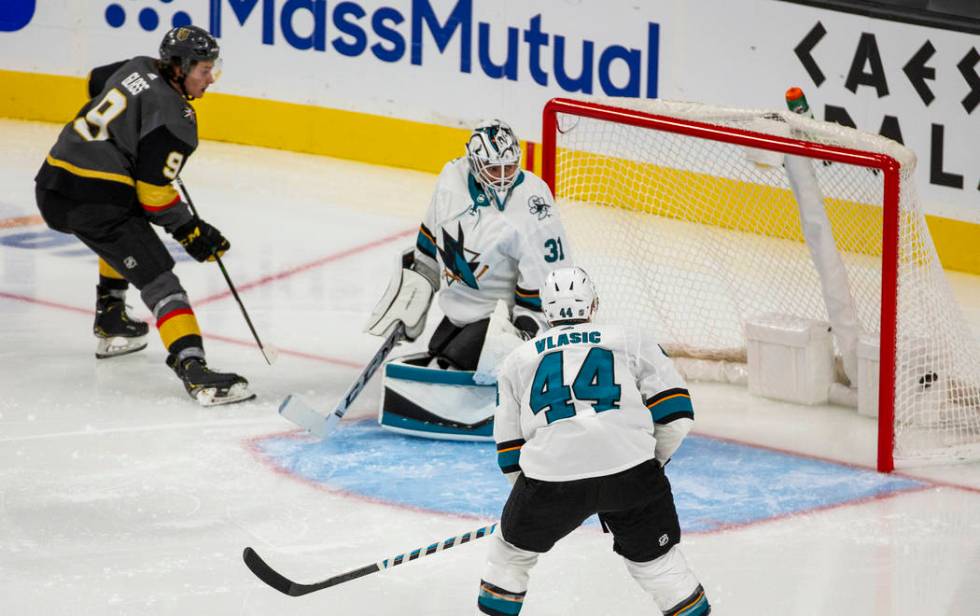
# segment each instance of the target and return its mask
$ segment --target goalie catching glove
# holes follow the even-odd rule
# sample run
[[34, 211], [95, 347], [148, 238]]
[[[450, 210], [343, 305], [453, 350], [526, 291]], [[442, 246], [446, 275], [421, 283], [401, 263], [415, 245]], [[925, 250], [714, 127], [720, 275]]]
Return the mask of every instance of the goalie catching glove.
[[408, 249], [399, 258], [396, 269], [382, 297], [375, 307], [365, 327], [365, 331], [375, 336], [386, 336], [399, 320], [405, 325], [406, 338], [411, 341], [421, 335], [424, 329], [427, 315], [436, 288], [432, 283], [433, 278], [438, 285], [438, 276], [429, 276], [424, 267], [416, 268], [413, 249]]
[[174, 231], [173, 236], [184, 248], [189, 255], [199, 262], [216, 260], [214, 255], [221, 256], [230, 249], [230, 242], [223, 236], [219, 230], [202, 220], [196, 218], [179, 227]]

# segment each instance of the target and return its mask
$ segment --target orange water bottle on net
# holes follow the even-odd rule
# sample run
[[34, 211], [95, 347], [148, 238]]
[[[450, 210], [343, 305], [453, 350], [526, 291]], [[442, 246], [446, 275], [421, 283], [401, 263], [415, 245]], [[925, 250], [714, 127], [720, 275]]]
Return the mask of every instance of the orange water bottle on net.
[[801, 88], [797, 87], [791, 87], [786, 92], [785, 96], [787, 107], [793, 112], [810, 118], [814, 117], [813, 113]]

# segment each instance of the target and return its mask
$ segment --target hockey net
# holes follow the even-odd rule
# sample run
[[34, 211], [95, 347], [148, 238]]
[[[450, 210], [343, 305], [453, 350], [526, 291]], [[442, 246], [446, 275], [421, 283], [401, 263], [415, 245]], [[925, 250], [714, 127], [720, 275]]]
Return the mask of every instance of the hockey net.
[[[828, 313], [827, 284], [815, 263], [815, 249], [803, 232], [800, 180], [790, 177], [791, 166], [817, 182], [810, 193], [830, 231], [829, 249], [843, 273], [844, 293], [852, 298], [852, 325], [861, 339], [879, 346], [878, 403], [878, 469], [890, 472], [895, 461], [903, 465], [980, 459], [980, 347], [955, 302], [934, 247], [912, 180], [916, 157], [909, 149], [882, 137], [784, 112], [750, 111], [662, 101], [586, 102], [555, 98], [544, 108], [543, 177], [553, 189], [577, 261], [593, 275], [600, 291], [602, 320], [638, 325], [657, 336], [674, 357], [718, 361], [725, 367], [746, 361], [745, 321], [757, 315], [776, 314], [838, 323]], [[842, 386], [856, 387], [852, 360], [850, 370], [838, 370]], [[838, 337], [834, 343], [837, 355], [854, 355]]]

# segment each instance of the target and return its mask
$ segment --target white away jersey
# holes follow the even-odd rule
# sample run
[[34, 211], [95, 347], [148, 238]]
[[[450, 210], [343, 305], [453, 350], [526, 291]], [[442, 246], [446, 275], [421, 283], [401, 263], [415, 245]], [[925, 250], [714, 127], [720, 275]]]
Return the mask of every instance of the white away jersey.
[[517, 313], [529, 313], [541, 321], [539, 287], [552, 269], [568, 266], [572, 263], [567, 239], [549, 188], [540, 178], [527, 171], [521, 171], [510, 191], [503, 211], [489, 200], [470, 172], [468, 160], [464, 157], [447, 163], [440, 174], [434, 194], [419, 231], [415, 252], [416, 260], [429, 260], [435, 270], [441, 269], [444, 284], [439, 293], [439, 305], [446, 316], [456, 325], [464, 325], [490, 316], [501, 298]]
[[566, 481], [615, 474], [655, 457], [664, 465], [693, 425], [693, 406], [684, 380], [656, 341], [618, 326], [586, 323], [552, 328], [514, 350], [503, 363], [498, 379], [498, 404], [495, 417], [494, 432], [501, 470], [514, 478], [521, 469], [530, 478], [546, 481]]

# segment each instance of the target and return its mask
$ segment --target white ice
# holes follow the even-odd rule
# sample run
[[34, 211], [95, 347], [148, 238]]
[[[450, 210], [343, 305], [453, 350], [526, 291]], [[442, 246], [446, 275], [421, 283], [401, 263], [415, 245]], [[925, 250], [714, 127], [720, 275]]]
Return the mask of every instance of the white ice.
[[[286, 393], [297, 392], [323, 407], [334, 402], [373, 353], [379, 340], [360, 333], [362, 321], [381, 292], [398, 249], [410, 244], [434, 182], [433, 175], [272, 150], [203, 142], [183, 177], [203, 217], [218, 226], [233, 242], [225, 261], [263, 340], [282, 349], [279, 364], [266, 367], [216, 266], [182, 261], [176, 269], [192, 297], [213, 366], [247, 375], [259, 399], [242, 405], [203, 409], [192, 402], [163, 363], [164, 352], [153, 333], [146, 352], [97, 363], [90, 331], [96, 278], [94, 257], [58, 255], [72, 246], [26, 249], [0, 245], [0, 615], [38, 614], [472, 614], [486, 547], [482, 541], [302, 598], [289, 598], [263, 585], [241, 564], [242, 547], [252, 545], [284, 572], [303, 581], [318, 580], [482, 525], [479, 520], [427, 513], [356, 498], [282, 474], [253, 454], [252, 439], [292, 429], [274, 410]], [[933, 483], [921, 490], [684, 538], [683, 547], [719, 615], [863, 615], [976, 614], [980, 607], [980, 463], [906, 470]], [[802, 409], [751, 397], [743, 389], [719, 385], [697, 386], [698, 432], [870, 467], [874, 464], [875, 424], [842, 407]], [[523, 614], [534, 615], [651, 614], [654, 610], [610, 549], [609, 537], [587, 527], [575, 532], [539, 561]], [[60, 126], [0, 120], [0, 237], [44, 229], [35, 221], [8, 222], [36, 215], [32, 179]], [[980, 278], [951, 273], [954, 290], [974, 328], [980, 329]], [[375, 382], [357, 401], [350, 417], [373, 415], [379, 393]], [[149, 317], [131, 290], [137, 316]]]

